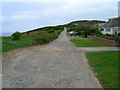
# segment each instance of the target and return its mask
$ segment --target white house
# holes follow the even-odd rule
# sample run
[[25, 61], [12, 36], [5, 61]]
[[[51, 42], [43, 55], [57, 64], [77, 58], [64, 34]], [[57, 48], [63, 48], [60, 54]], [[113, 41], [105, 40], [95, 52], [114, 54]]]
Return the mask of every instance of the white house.
[[114, 35], [120, 32], [120, 17], [116, 18], [113, 18], [109, 19], [109, 20], [104, 26], [104, 30], [100, 32], [104, 34], [109, 34]]
[[103, 30], [104, 28], [105, 23], [99, 23], [98, 26], [98, 30]]

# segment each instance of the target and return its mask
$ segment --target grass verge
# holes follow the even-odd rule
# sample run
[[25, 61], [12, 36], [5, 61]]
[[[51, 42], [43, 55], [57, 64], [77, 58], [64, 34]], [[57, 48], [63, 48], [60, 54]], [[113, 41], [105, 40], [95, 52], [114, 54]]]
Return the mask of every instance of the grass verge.
[[40, 44], [45, 44], [50, 42], [51, 41], [56, 39], [62, 31], [63, 30], [57, 30], [57, 31], [49, 33], [46, 31], [47, 32], [42, 32], [37, 34], [27, 35], [21, 36], [20, 40], [15, 40], [11, 39], [14, 38], [12, 36], [8, 37], [2, 37], [2, 52], [4, 52], [9, 51], [14, 49], [27, 47]]
[[97, 42], [90, 39], [73, 39], [71, 40], [70, 41], [76, 45], [74, 46], [81, 47], [111, 47], [102, 43]]
[[104, 89], [105, 88], [118, 88], [118, 51], [106, 51], [102, 52], [88, 52], [86, 53], [88, 60], [88, 62], [92, 68], [96, 76], [100, 82]]

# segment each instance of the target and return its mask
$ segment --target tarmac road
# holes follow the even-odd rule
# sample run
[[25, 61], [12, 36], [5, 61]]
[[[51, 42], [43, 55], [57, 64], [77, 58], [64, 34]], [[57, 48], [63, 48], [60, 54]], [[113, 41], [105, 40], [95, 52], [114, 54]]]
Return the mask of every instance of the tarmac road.
[[3, 70], [2, 77], [3, 81], [2, 82], [3, 88], [100, 88], [100, 86], [90, 69], [88, 65], [84, 59], [85, 59], [85, 57], [82, 51], [77, 51], [75, 46], [70, 42], [68, 37], [66, 35], [66, 28], [61, 34], [59, 37], [59, 38], [48, 44], [43, 46], [38, 46], [31, 48], [28, 49], [23, 52], [15, 57], [11, 58], [7, 58], [3, 57]]

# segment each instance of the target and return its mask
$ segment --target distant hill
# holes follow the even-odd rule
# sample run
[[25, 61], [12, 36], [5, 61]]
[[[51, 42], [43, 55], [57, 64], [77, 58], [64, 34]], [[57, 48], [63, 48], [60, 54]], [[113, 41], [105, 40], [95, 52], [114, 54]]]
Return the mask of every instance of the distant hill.
[[27, 35], [36, 34], [40, 32], [42, 32], [52, 30], [63, 30], [64, 29], [64, 25], [59, 25], [55, 26], [50, 26], [39, 28], [32, 30], [26, 31], [28, 32], [23, 32], [23, 35]]
[[51, 26], [44, 27], [35, 29], [34, 30], [30, 30], [26, 32], [23, 33], [23, 35], [29, 35], [38, 33], [42, 31], [46, 31], [54, 29], [54, 30], [58, 30], [65, 29], [63, 28], [74, 24], [78, 24], [80, 26], [82, 24], [89, 25], [93, 27], [95, 27], [93, 26], [99, 23], [104, 23], [107, 21], [93, 20], [80, 20], [78, 21], [73, 21], [69, 23], [63, 25]]

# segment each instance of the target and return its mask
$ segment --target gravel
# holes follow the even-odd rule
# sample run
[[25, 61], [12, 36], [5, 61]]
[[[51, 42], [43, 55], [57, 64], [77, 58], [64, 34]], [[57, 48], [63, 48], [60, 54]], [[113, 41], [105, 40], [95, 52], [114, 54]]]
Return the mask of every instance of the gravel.
[[88, 65], [83, 58], [83, 52], [81, 51], [77, 51], [77, 48], [70, 42], [68, 37], [66, 37], [66, 30], [64, 30], [59, 37], [59, 38], [48, 44], [42, 46], [38, 46], [27, 49], [26, 51], [18, 55], [11, 58], [7, 58], [3, 57], [3, 73], [2, 80], [3, 78], [2, 85], [3, 83], [3, 88], [46, 88], [100, 88], [100, 86], [96, 79], [95, 78]]

